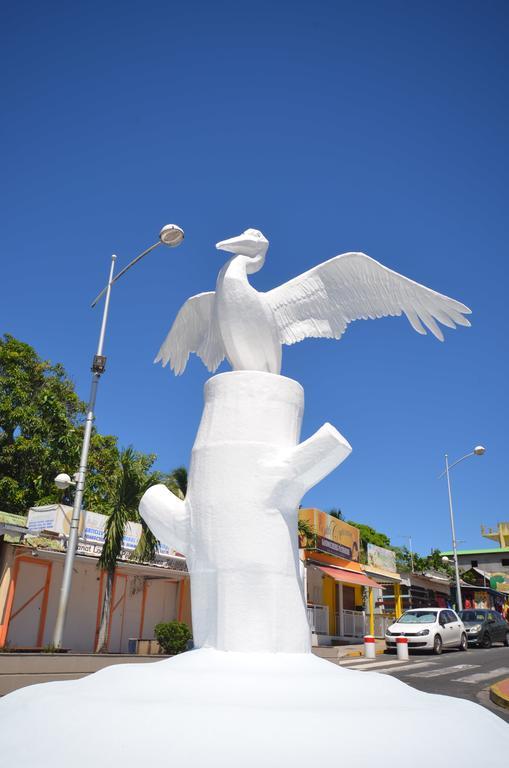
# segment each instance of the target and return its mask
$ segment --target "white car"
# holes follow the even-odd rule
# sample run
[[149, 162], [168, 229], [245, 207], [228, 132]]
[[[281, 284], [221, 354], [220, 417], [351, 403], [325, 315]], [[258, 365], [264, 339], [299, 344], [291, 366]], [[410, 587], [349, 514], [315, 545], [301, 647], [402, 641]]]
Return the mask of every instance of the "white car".
[[403, 636], [408, 638], [408, 649], [417, 648], [431, 650], [436, 654], [440, 654], [443, 648], [456, 648], [462, 651], [466, 651], [468, 647], [467, 634], [463, 623], [456, 613], [451, 609], [433, 608], [421, 608], [406, 610], [399, 619], [387, 629], [385, 636], [386, 645], [388, 649], [396, 648], [396, 638]]

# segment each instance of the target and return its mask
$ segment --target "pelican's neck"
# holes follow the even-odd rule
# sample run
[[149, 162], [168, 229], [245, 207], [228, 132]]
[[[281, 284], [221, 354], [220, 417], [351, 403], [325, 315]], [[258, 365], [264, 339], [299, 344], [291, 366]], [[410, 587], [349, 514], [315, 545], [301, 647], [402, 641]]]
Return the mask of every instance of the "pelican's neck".
[[232, 261], [237, 266], [242, 268], [247, 275], [255, 273], [261, 269], [265, 263], [266, 251], [264, 251], [253, 257], [240, 254], [235, 257]]

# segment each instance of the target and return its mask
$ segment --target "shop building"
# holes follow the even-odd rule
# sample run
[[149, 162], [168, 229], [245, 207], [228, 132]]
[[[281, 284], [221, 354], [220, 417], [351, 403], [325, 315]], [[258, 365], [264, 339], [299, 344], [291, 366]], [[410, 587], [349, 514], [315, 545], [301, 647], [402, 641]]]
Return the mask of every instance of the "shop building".
[[[509, 547], [492, 547], [488, 548], [461, 550], [457, 550], [458, 563], [460, 572], [466, 571], [473, 567], [492, 573], [505, 573], [509, 575]], [[452, 550], [439, 553], [452, 559], [453, 554]]]
[[446, 607], [451, 605], [451, 581], [445, 574], [433, 571], [427, 571], [423, 573], [405, 572], [399, 573], [401, 580], [399, 590], [386, 590], [383, 597], [386, 610], [395, 612], [396, 617], [400, 616], [403, 611], [413, 608], [430, 607]]
[[311, 536], [300, 535], [299, 542], [304, 578], [304, 587], [309, 621], [314, 645], [325, 645], [335, 641], [349, 642], [362, 637], [369, 631], [366, 621], [364, 590], [370, 594], [373, 589], [381, 590], [383, 586], [367, 575], [359, 562], [360, 541], [358, 529], [318, 509], [299, 509], [299, 521], [303, 521], [311, 532]]
[[[487, 548], [463, 550], [457, 550], [457, 556], [460, 573], [466, 582], [465, 588], [469, 593], [469, 598], [474, 599], [479, 603], [488, 602], [487, 606], [476, 605], [471, 607], [493, 607], [500, 602], [501, 598], [494, 593], [502, 593], [505, 602], [509, 595], [509, 522], [499, 522], [496, 528], [487, 528], [482, 524], [480, 533], [486, 538], [494, 542], [497, 546]], [[484, 596], [478, 595], [476, 600], [468, 589], [469, 584], [483, 588]], [[440, 553], [450, 558], [454, 557], [452, 551]]]
[[[467, 571], [463, 571], [460, 581], [463, 608], [494, 609], [505, 614], [509, 605], [509, 582], [500, 579], [500, 574], [492, 574], [477, 568], [473, 567]], [[456, 606], [456, 587], [454, 582], [451, 586], [451, 602]]]
[[[29, 511], [29, 517], [15, 520], [0, 513], [0, 647], [28, 649], [40, 649], [51, 645], [61, 586], [69, 521], [72, 509], [63, 505], [50, 505]], [[189, 578], [184, 558], [172, 552], [159, 552], [154, 563], [139, 563], [130, 559], [140, 533], [135, 524], [130, 524], [124, 542], [125, 547], [116, 569], [113, 587], [111, 612], [108, 630], [108, 651], [114, 653], [128, 652], [131, 639], [153, 639], [155, 624], [176, 619], [191, 624]], [[68, 650], [86, 653], [94, 651], [99, 627], [106, 576], [97, 567], [104, 531], [105, 516], [85, 512], [76, 556], [63, 645]]]

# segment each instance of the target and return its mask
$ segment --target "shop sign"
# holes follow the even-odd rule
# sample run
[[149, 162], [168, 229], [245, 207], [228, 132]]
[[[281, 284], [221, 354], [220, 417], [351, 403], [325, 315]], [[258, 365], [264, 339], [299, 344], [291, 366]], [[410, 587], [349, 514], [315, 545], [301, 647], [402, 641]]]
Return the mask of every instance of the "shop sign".
[[367, 563], [373, 567], [390, 572], [395, 573], [396, 571], [396, 558], [395, 553], [391, 550], [368, 543], [367, 546]]
[[85, 524], [83, 533], [83, 537], [86, 542], [96, 542], [100, 544], [102, 549], [105, 538], [105, 529], [107, 518], [107, 516], [97, 513], [87, 511], [85, 514]]
[[[28, 533], [34, 536], [39, 536], [46, 532], [56, 533], [62, 538], [58, 547], [65, 550], [66, 542], [64, 537], [68, 537], [72, 512], [72, 507], [63, 505], [48, 505], [30, 509], [27, 520]], [[105, 539], [108, 516], [96, 512], [86, 511], [80, 516], [80, 533], [77, 549], [78, 553], [100, 556]], [[129, 521], [125, 527], [120, 557], [127, 560], [136, 548], [140, 540], [142, 532], [141, 524]], [[156, 557], [165, 559], [170, 558], [175, 554], [175, 550], [162, 543], [158, 545]]]
[[[39, 535], [45, 531], [55, 533], [61, 536], [68, 536], [72, 514], [72, 507], [61, 504], [55, 504], [31, 508], [28, 513], [27, 522], [28, 532], [33, 535]], [[82, 529], [83, 519], [81, 515], [80, 524], [80, 530]]]
[[502, 592], [509, 593], [509, 578], [508, 574], [504, 573], [492, 573], [489, 578], [490, 586], [493, 589]]
[[43, 507], [36, 509], [30, 509], [28, 514], [27, 525], [29, 532], [32, 534], [40, 533], [42, 531], [55, 531], [56, 519], [56, 506], [52, 505], [51, 506]]
[[[103, 545], [105, 540], [105, 533], [108, 516], [99, 513], [91, 512], [86, 512], [86, 517], [83, 535], [85, 542]], [[129, 521], [126, 525], [124, 531], [124, 536], [121, 549], [131, 552], [135, 550], [140, 540], [142, 529], [140, 524]]]
[[299, 544], [304, 548], [313, 549], [345, 559], [359, 562], [359, 529], [320, 510], [312, 509], [299, 509], [299, 520], [304, 520], [314, 532], [313, 541], [301, 536]]

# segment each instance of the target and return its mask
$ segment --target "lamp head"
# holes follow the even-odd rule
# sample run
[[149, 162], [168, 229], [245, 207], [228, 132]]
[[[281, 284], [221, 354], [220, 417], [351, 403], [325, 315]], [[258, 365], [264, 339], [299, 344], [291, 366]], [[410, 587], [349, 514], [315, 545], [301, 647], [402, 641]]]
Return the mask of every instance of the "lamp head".
[[55, 477], [54, 482], [57, 487], [61, 490], [65, 490], [72, 484], [74, 484], [70, 477], [67, 473], [60, 473]]
[[482, 455], [485, 453], [486, 449], [484, 446], [480, 445], [479, 445], [474, 448], [473, 453], [476, 455]]
[[183, 241], [184, 237], [184, 233], [183, 229], [178, 226], [174, 224], [169, 224], [164, 226], [161, 230], [159, 234], [159, 238], [162, 244], [166, 245], [170, 247], [176, 247]]
[[442, 563], [446, 564], [450, 562], [450, 560], [448, 556], [442, 556], [441, 560], [442, 562]]

